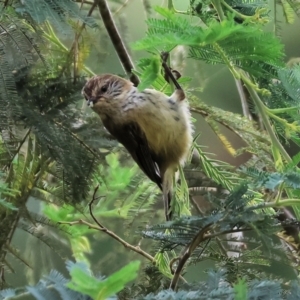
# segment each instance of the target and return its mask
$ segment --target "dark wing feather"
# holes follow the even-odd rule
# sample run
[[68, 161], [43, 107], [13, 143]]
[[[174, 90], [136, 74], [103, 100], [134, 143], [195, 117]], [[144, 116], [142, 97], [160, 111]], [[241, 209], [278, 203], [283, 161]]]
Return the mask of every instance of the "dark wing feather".
[[108, 118], [103, 123], [107, 129], [128, 151], [132, 157], [142, 170], [152, 181], [156, 183], [162, 191], [162, 180], [156, 158], [154, 153], [150, 149], [146, 138], [144, 133], [141, 129], [138, 124], [133, 122], [122, 125], [117, 127], [112, 124]]

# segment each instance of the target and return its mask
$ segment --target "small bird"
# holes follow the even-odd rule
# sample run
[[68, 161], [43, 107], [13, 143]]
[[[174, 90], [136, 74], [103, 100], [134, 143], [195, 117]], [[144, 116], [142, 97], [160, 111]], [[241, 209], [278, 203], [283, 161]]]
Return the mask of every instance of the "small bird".
[[177, 88], [172, 95], [168, 96], [161, 92], [153, 89], [147, 89], [140, 91], [129, 81], [118, 76], [109, 74], [95, 76], [88, 80], [83, 89], [82, 93], [91, 108], [100, 116], [103, 124], [106, 128], [128, 151], [144, 173], [162, 190], [163, 194], [166, 220], [170, 220], [172, 215], [171, 206], [171, 200], [174, 175], [178, 168], [179, 164], [183, 165], [187, 158], [192, 142], [192, 127], [190, 119], [190, 111], [183, 90]]

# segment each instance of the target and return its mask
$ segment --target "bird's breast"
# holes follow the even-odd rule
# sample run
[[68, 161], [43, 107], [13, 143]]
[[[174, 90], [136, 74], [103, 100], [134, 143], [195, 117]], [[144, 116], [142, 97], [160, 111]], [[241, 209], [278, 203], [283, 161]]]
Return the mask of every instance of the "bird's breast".
[[177, 102], [161, 93], [153, 90], [146, 90], [136, 96], [137, 100], [132, 100], [127, 107], [127, 114], [137, 122], [145, 134], [150, 148], [159, 156], [164, 156], [177, 163], [184, 160], [189, 150], [192, 140], [192, 130], [190, 122], [190, 114], [186, 101]]

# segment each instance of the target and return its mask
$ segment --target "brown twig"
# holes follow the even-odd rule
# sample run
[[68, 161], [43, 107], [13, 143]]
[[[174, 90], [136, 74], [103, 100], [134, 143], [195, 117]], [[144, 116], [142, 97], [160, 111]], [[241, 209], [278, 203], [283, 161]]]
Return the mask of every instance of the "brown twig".
[[[237, 135], [238, 137], [243, 138], [241, 134], [236, 130], [229, 125], [224, 121], [222, 120], [215, 119], [213, 120], [222, 125]], [[190, 111], [201, 115], [204, 117], [210, 117], [210, 113], [200, 108], [190, 107]], [[209, 124], [208, 125], [211, 127]]]
[[134, 246], [128, 243], [113, 232], [109, 230], [105, 227], [100, 227], [98, 222], [97, 225], [94, 225], [84, 220], [80, 219], [79, 220], [70, 222], [64, 221], [59, 221], [58, 224], [63, 224], [71, 226], [76, 225], [85, 225], [92, 229], [104, 232], [123, 245], [124, 247], [129, 249], [141, 255], [152, 262], [154, 265], [155, 263], [155, 259], [149, 254], [143, 250], [139, 247]]
[[173, 268], [174, 263], [180, 260], [180, 257], [177, 257], [173, 258], [171, 261], [170, 259], [169, 265], [170, 271], [173, 276], [175, 272]]
[[10, 167], [13, 161], [16, 156], [17, 155], [18, 155], [21, 149], [27, 138], [30, 134], [31, 130], [31, 126], [26, 132], [21, 141], [20, 142], [20, 143], [14, 154], [12, 156], [9, 161], [4, 168], [9, 167]]
[[134, 246], [130, 244], [117, 235], [113, 232], [109, 230], [102, 224], [98, 221], [94, 215], [92, 210], [92, 206], [94, 202], [96, 199], [96, 194], [99, 188], [99, 184], [94, 190], [93, 196], [91, 201], [89, 204], [89, 208], [90, 214], [92, 218], [97, 225], [94, 225], [86, 221], [81, 219], [76, 221], [71, 222], [67, 222], [61, 221], [57, 223], [62, 224], [64, 224], [72, 226], [75, 225], [85, 225], [92, 229], [93, 229], [104, 232], [123, 245], [124, 247], [129, 249], [141, 255], [152, 262], [154, 265], [155, 263], [155, 259], [149, 254], [143, 250], [138, 246]]
[[[150, 261], [151, 261], [155, 266], [156, 262], [155, 258], [140, 248], [140, 246], [134, 246], [130, 244], [113, 232], [107, 229], [103, 224], [99, 222], [93, 213], [92, 208], [93, 203], [97, 199], [96, 194], [99, 188], [99, 184], [94, 190], [93, 194], [92, 199], [89, 204], [89, 211], [92, 218], [97, 225], [93, 225], [93, 224], [81, 219], [74, 221], [69, 222], [65, 221], [59, 221], [58, 224], [62, 224], [71, 226], [76, 225], [83, 225], [87, 226], [92, 229], [99, 231], [101, 231], [105, 233], [123, 245], [124, 247], [129, 249], [141, 255]], [[179, 276], [179, 279], [186, 283], [186, 280], [181, 276]]]
[[242, 108], [243, 114], [244, 116], [250, 120], [252, 120], [253, 119], [251, 114], [250, 111], [245, 92], [243, 88], [243, 85], [242, 80], [238, 79], [235, 79], [236, 87], [237, 85], [237, 90], [239, 94]]
[[206, 235], [204, 240], [213, 238], [221, 235], [225, 235], [227, 234], [241, 232], [251, 231], [254, 229], [250, 228], [246, 228], [242, 229], [233, 229], [220, 232], [217, 232]]
[[123, 42], [117, 29], [106, 1], [104, 0], [98, 0], [97, 3], [102, 20], [109, 36], [112, 42], [116, 52], [123, 67], [131, 82], [137, 87], [140, 81], [138, 77], [132, 71], [134, 67], [133, 63]]
[[[78, 60], [76, 56], [78, 56], [78, 41], [85, 27], [85, 23], [83, 23], [80, 27], [78, 31], [78, 32], [75, 33], [75, 37], [69, 52], [67, 59], [67, 63], [71, 57], [71, 55], [74, 51], [74, 82], [76, 81], [77, 65]], [[91, 16], [93, 12], [97, 5], [97, 1], [95, 1], [90, 3], [89, 3], [91, 6], [87, 15], [89, 17]], [[61, 73], [62, 75], [67, 66], [67, 64], [62, 68]], [[82, 0], [80, 0], [81, 4], [83, 3], [87, 3], [88, 2], [82, 2]]]
[[206, 232], [211, 228], [209, 227], [213, 224], [208, 224], [197, 233], [189, 244], [188, 244], [183, 252], [183, 254], [180, 258], [178, 262], [178, 265], [176, 269], [172, 280], [170, 285], [170, 289], [175, 290], [182, 271], [185, 265], [185, 264], [198, 245], [203, 241], [204, 241]]
[[162, 61], [162, 65], [167, 76], [173, 83], [177, 90], [182, 90], [182, 88], [174, 76], [170, 68], [167, 64], [167, 60], [169, 56], [169, 53], [167, 52], [162, 52], [161, 55]]
[[90, 147], [83, 141], [74, 133], [64, 126], [62, 125], [64, 124], [54, 121], [55, 124], [64, 130], [66, 130], [68, 133], [69, 134], [76, 140], [85, 148], [91, 153], [95, 156], [93, 157], [99, 157], [99, 154]]
[[114, 18], [117, 14], [119, 14], [121, 10], [125, 8], [129, 2], [129, 0], [125, 0], [125, 1], [116, 11], [115, 10], [113, 14]]

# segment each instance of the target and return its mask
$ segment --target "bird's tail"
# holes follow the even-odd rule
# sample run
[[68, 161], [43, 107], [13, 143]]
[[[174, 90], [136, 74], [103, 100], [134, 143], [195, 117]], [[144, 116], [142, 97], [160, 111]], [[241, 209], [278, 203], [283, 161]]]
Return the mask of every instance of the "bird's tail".
[[172, 219], [172, 209], [171, 205], [173, 188], [173, 183], [174, 171], [172, 168], [168, 168], [165, 173], [164, 173], [162, 186], [163, 194], [164, 208], [166, 220], [168, 221]]

